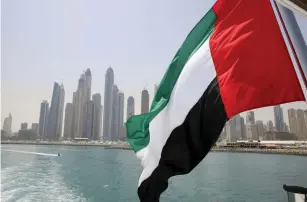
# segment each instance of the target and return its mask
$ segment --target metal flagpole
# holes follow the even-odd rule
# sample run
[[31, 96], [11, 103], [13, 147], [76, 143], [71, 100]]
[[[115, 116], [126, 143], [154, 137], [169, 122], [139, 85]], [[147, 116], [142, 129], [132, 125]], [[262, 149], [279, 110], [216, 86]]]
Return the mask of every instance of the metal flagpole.
[[277, 0], [277, 2], [285, 7], [286, 7], [294, 12], [297, 12], [305, 16], [306, 18], [307, 16], [307, 1], [305, 0]]
[[[274, 11], [283, 36], [292, 61], [294, 65], [294, 68], [299, 79], [306, 101], [307, 99], [307, 47], [295, 18], [292, 12], [286, 8], [282, 6], [278, 6], [275, 0], [270, 0]], [[290, 18], [287, 17], [289, 13]], [[286, 21], [284, 16], [284, 15], [286, 16]], [[293, 25], [293, 19], [295, 24]], [[292, 15], [293, 18], [291, 18], [291, 13]], [[294, 44], [292, 39], [294, 39]], [[288, 13], [284, 13], [288, 11]], [[289, 26], [289, 24], [293, 26]], [[282, 8], [282, 13], [281, 11]]]
[[[286, 31], [288, 32], [290, 39], [293, 44], [294, 48], [294, 52], [296, 53], [302, 69], [304, 74], [303, 76], [307, 79], [307, 47], [306, 43], [307, 41], [305, 41], [298, 24], [293, 12], [287, 8], [283, 6], [278, 6], [278, 8], [281, 14], [282, 20], [283, 20], [286, 27]], [[307, 22], [307, 16], [306, 18], [306, 24]]]

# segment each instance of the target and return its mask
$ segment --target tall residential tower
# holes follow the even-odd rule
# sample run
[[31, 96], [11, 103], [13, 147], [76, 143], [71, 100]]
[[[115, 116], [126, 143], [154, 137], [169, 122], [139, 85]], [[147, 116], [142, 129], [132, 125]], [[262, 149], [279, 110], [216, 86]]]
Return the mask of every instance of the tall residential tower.
[[147, 113], [149, 110], [149, 94], [147, 90], [145, 88], [142, 92], [141, 101], [141, 114]]
[[49, 108], [49, 104], [45, 99], [41, 104], [40, 108], [39, 125], [39, 137], [42, 139], [46, 136], [47, 132], [47, 123], [48, 123], [47, 121]]
[[64, 108], [64, 101], [65, 93], [63, 84], [59, 85], [59, 84], [55, 82], [54, 85], [52, 98], [49, 115], [48, 119], [47, 132], [47, 139], [58, 140], [62, 135], [63, 112]]
[[111, 128], [112, 120], [113, 100], [113, 95], [114, 75], [113, 70], [110, 66], [107, 70], [105, 77], [105, 82], [104, 101], [104, 106], [103, 125], [103, 140], [111, 140]]

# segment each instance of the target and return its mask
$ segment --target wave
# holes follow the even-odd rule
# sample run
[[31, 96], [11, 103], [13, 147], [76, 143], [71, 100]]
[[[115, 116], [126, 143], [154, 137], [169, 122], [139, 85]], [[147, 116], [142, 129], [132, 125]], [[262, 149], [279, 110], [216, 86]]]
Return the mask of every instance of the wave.
[[57, 163], [55, 159], [51, 158], [47, 159], [45, 158], [44, 160], [34, 161], [26, 163], [21, 163], [17, 165], [8, 167], [2, 169], [1, 178], [1, 201], [6, 202], [39, 202], [43, 201], [50, 202], [56, 201], [79, 202], [87, 201], [87, 199], [83, 197], [83, 193], [78, 193], [78, 190], [66, 184], [65, 180], [63, 176], [61, 165]]
[[[47, 148], [43, 146], [39, 145], [32, 146], [30, 145], [18, 145], [18, 146], [30, 148], [32, 149], [33, 148], [37, 149], [37, 148], [41, 149], [50, 150], [50, 148], [53, 148], [56, 150], [65, 151], [79, 152], [83, 152], [87, 149], [73, 149], [59, 148], [61, 147], [57, 145], [53, 145], [55, 147], [52, 147], [52, 146]], [[10, 148], [16, 148], [16, 145], [12, 146], [10, 146], [4, 145], [6, 146], [1, 146], [2, 150]]]
[[59, 155], [58, 154], [48, 153], [33, 152], [27, 151], [18, 150], [14, 150], [2, 149], [1, 151], [15, 152], [20, 153], [29, 154], [40, 155], [47, 156], [51, 156], [55, 157]]

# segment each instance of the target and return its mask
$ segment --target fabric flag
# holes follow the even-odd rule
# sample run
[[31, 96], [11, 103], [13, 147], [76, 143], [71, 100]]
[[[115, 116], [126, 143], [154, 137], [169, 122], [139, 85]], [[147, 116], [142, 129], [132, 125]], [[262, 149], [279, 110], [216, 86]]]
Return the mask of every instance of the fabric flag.
[[140, 177], [138, 187], [138, 195], [141, 201], [159, 201], [160, 195], [168, 186], [168, 179], [172, 176], [189, 173], [205, 157], [217, 140], [227, 120], [239, 113], [248, 110], [266, 106], [270, 106], [293, 101], [303, 101], [304, 97], [271, 4], [269, 0], [246, 1], [248, 0], [217, 0], [213, 6], [191, 31], [171, 62], [162, 80], [156, 93], [149, 112], [145, 114], [133, 116], [126, 123], [128, 141], [142, 163], [143, 171]]

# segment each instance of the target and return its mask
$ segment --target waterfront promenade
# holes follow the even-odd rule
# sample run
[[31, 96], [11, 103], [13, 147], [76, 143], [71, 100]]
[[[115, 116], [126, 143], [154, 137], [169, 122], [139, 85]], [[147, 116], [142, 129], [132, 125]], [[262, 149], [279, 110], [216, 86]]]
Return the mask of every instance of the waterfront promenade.
[[[257, 148], [229, 148], [217, 147], [213, 147], [210, 152], [232, 152], [247, 153], [251, 153], [272, 154], [277, 154], [292, 155], [307, 156], [307, 149], [291, 149], [285, 148], [279, 149]], [[128, 150], [132, 150], [130, 146], [129, 145], [115, 144], [98, 143], [76, 142], [69, 142], [71, 143], [63, 142], [47, 142], [25, 141], [1, 141], [1, 144], [12, 144], [39, 145], [52, 145], [73, 146], [96, 146], [103, 147], [106, 149], [113, 149]]]

